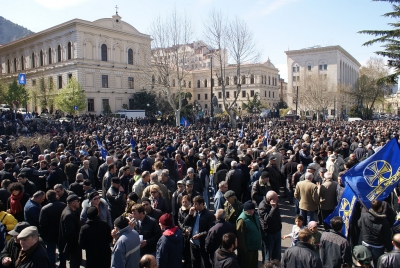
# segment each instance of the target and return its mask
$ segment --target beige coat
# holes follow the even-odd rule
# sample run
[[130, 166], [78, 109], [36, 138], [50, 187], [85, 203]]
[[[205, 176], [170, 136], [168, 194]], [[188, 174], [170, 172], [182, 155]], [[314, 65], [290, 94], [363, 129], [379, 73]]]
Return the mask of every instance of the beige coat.
[[321, 186], [319, 190], [319, 191], [321, 210], [334, 210], [337, 204], [337, 191], [336, 193], [338, 183], [334, 181], [330, 180], [326, 180]]
[[318, 208], [319, 201], [318, 188], [315, 184], [308, 180], [306, 180], [299, 182], [296, 186], [295, 192], [294, 194], [295, 198], [299, 201], [299, 208], [303, 210], [310, 211], [316, 211]]

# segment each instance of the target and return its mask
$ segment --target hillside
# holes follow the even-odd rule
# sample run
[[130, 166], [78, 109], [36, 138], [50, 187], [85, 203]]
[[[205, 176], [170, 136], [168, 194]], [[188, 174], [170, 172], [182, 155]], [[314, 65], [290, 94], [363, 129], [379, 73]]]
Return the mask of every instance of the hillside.
[[6, 19], [1, 16], [0, 17], [0, 44], [5, 44], [13, 41], [28, 35], [33, 34], [33, 32], [25, 28]]

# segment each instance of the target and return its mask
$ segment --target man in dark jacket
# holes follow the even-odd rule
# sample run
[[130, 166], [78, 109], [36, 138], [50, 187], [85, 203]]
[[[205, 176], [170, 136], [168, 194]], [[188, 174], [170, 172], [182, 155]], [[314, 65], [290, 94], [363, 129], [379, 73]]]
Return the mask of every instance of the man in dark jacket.
[[105, 200], [106, 198], [106, 194], [111, 185], [111, 181], [113, 177], [117, 177], [116, 176], [117, 169], [115, 164], [112, 164], [108, 165], [108, 170], [104, 176], [102, 180], [102, 195]]
[[5, 267], [14, 268], [20, 252], [21, 248], [21, 247], [17, 238], [17, 237], [22, 230], [30, 226], [27, 222], [18, 222], [12, 231], [8, 232], [9, 235], [14, 236], [7, 243], [5, 247], [3, 249], [0, 254], [0, 260], [3, 266], [1, 267]]
[[277, 193], [279, 193], [281, 181], [281, 177], [282, 175], [280, 171], [277, 166], [276, 162], [277, 158], [275, 156], [271, 156], [269, 160], [269, 164], [266, 166], [265, 171], [266, 171], [270, 174], [269, 175], [270, 180], [269, 181], [271, 185], [273, 191], [274, 191]]
[[374, 267], [376, 267], [377, 263], [379, 257], [384, 254], [384, 250], [390, 251], [392, 248], [391, 239], [392, 235], [391, 228], [386, 218], [386, 215], [382, 214], [382, 201], [374, 200], [371, 203], [371, 208], [369, 211], [361, 213], [361, 217], [358, 223], [361, 229], [362, 233], [362, 244], [368, 248], [371, 252], [373, 257]]
[[216, 222], [214, 226], [209, 230], [205, 241], [205, 249], [208, 253], [210, 255], [210, 259], [213, 260], [215, 251], [221, 246], [221, 243], [223, 235], [227, 233], [235, 233], [235, 227], [229, 222], [225, 222], [226, 215], [225, 211], [222, 209], [218, 209], [216, 212], [215, 216], [216, 218]]
[[211, 268], [211, 264], [209, 260], [208, 254], [205, 250], [205, 241], [208, 231], [212, 227], [215, 220], [214, 215], [205, 207], [204, 202], [204, 198], [201, 196], [196, 196], [193, 200], [193, 207], [190, 208], [189, 214], [185, 217], [184, 223], [186, 226], [190, 226], [192, 231], [189, 235], [191, 241], [190, 245], [192, 266], [194, 268], [200, 268], [202, 265], [206, 268]]
[[236, 236], [232, 233], [225, 233], [223, 236], [222, 240], [222, 244], [217, 250], [215, 253], [214, 260], [213, 264], [214, 264], [213, 268], [240, 268], [240, 267], [236, 259], [236, 256], [234, 252], [237, 247], [237, 240]]
[[38, 227], [39, 225], [39, 217], [42, 206], [41, 204], [45, 199], [45, 193], [42, 191], [38, 191], [32, 196], [25, 205], [24, 208], [24, 218], [31, 226], [35, 226]]
[[280, 211], [278, 203], [278, 196], [276, 192], [272, 191], [268, 191], [265, 197], [259, 205], [258, 213], [262, 230], [264, 232], [263, 236], [265, 245], [265, 259], [267, 260], [280, 259], [281, 255], [281, 237], [282, 223]]
[[106, 194], [106, 199], [109, 206], [112, 222], [118, 217], [121, 216], [124, 211], [126, 203], [126, 201], [124, 189], [120, 184], [120, 179], [117, 177], [113, 177], [112, 180], [111, 186], [108, 190]]
[[19, 173], [17, 177], [17, 181], [23, 185], [24, 187], [24, 192], [28, 194], [31, 198], [33, 195], [36, 191], [36, 186], [33, 182], [29, 181], [25, 173]]
[[65, 172], [67, 179], [71, 185], [75, 180], [75, 176], [77, 172], [79, 169], [78, 165], [75, 164], [75, 158], [72, 156], [70, 156], [69, 159], [69, 163], [66, 164], [64, 168], [64, 172]]
[[77, 172], [83, 174], [84, 179], [87, 179], [91, 181], [93, 185], [94, 183], [95, 185], [95, 174], [93, 170], [89, 167], [90, 163], [89, 160], [85, 160], [84, 162], [83, 160], [83, 167], [78, 170]]
[[48, 200], [49, 204], [46, 205], [41, 209], [39, 219], [39, 228], [40, 234], [46, 244], [47, 251], [50, 261], [50, 267], [55, 268], [56, 258], [56, 246], [58, 241], [60, 221], [61, 215], [63, 211], [67, 204], [61, 202], [57, 200], [56, 193], [53, 189], [46, 192], [46, 199]]
[[100, 219], [97, 208], [92, 206], [87, 209], [87, 216], [88, 220], [86, 224], [81, 227], [79, 238], [79, 243], [82, 249], [86, 250], [86, 268], [109, 268], [111, 263], [111, 253], [110, 244], [112, 241], [111, 231], [111, 227], [105, 222]]
[[133, 227], [140, 234], [138, 235], [143, 235], [143, 239], [140, 245], [140, 255], [142, 256], [146, 254], [150, 254], [155, 255], [156, 251], [156, 246], [158, 241], [161, 236], [161, 230], [158, 224], [154, 219], [150, 217], [145, 214], [145, 210], [143, 206], [138, 203], [131, 208], [132, 214], [136, 221], [140, 222]]
[[17, 237], [20, 243], [21, 247], [21, 251], [19, 255], [16, 263], [18, 268], [22, 268], [37, 267], [46, 268], [50, 267], [49, 259], [46, 251], [39, 241], [39, 235], [37, 227], [31, 226], [22, 230]]
[[51, 162], [50, 169], [52, 170], [46, 180], [47, 180], [47, 189], [53, 189], [56, 184], [64, 184], [63, 178], [65, 176], [63, 171], [57, 166], [57, 162]]
[[84, 180], [83, 178], [84, 178], [83, 174], [79, 173], [77, 174], [76, 175], [76, 181], [73, 183], [69, 185], [69, 190], [73, 192], [75, 194], [79, 196], [77, 197], [83, 198], [85, 194], [85, 192], [82, 185]]
[[226, 181], [228, 184], [228, 189], [234, 191], [236, 196], [238, 200], [242, 200], [242, 195], [243, 191], [242, 189], [244, 177], [241, 169], [237, 168], [237, 162], [232, 160], [231, 165], [231, 170], [227, 173], [226, 177]]
[[59, 238], [59, 242], [58, 246], [62, 254], [60, 256], [60, 268], [66, 268], [66, 260], [68, 257], [70, 264], [70, 268], [79, 268], [82, 260], [82, 251], [80, 247], [78, 242], [81, 225], [80, 220], [80, 210], [79, 197], [75, 194], [68, 196], [67, 201], [67, 207], [63, 211], [61, 215], [60, 222]]
[[349, 267], [352, 265], [351, 248], [349, 243], [341, 232], [343, 226], [343, 222], [342, 217], [336, 216], [338, 217], [333, 217], [330, 221], [331, 229], [328, 230], [322, 233], [320, 244], [320, 256], [324, 267], [329, 267], [336, 268], [345, 267], [347, 264]]
[[393, 236], [392, 243], [393, 247], [394, 245], [394, 250], [383, 255], [379, 258], [377, 267], [379, 268], [394, 267], [392, 268], [399, 267], [400, 267], [400, 234], [398, 233]]
[[163, 232], [163, 233], [157, 244], [156, 257], [158, 268], [162, 268], [175, 267], [179, 268], [182, 267], [183, 238], [182, 232], [178, 226], [173, 225], [173, 219], [171, 215], [166, 213], [161, 216], [159, 220], [159, 224]]
[[318, 255], [314, 250], [313, 246], [309, 243], [312, 237], [311, 231], [306, 228], [301, 230], [300, 231], [298, 237], [299, 240], [296, 245], [287, 249], [284, 254], [282, 258], [281, 265], [282, 268], [290, 268], [294, 267], [299, 268], [322, 268], [323, 266], [321, 260]]
[[262, 171], [260, 178], [253, 184], [251, 192], [251, 197], [253, 201], [255, 201], [257, 205], [259, 205], [266, 195], [268, 191], [272, 190], [271, 184], [270, 184], [269, 180], [269, 176], [268, 172], [264, 171], [263, 173]]

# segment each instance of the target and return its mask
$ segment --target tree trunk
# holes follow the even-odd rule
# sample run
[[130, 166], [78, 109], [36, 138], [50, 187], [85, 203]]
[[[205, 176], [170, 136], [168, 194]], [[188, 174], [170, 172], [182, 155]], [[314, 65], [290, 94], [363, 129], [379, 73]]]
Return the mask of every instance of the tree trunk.
[[180, 125], [180, 110], [175, 110], [176, 125], [178, 128]]
[[228, 113], [229, 113], [229, 115], [231, 126], [232, 128], [236, 128], [237, 127], [236, 116], [235, 111], [232, 109], [230, 109]]

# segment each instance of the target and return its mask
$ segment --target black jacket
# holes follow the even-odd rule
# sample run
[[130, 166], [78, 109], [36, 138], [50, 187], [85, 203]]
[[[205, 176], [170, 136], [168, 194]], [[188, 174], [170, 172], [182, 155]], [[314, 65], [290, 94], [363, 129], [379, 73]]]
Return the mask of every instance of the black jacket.
[[296, 245], [287, 249], [284, 254], [282, 258], [281, 265], [282, 268], [322, 268], [323, 266], [321, 260], [318, 255], [318, 254], [314, 252], [314, 248], [310, 244], [298, 241]]
[[[83, 188], [83, 187], [79, 181], [75, 181], [74, 183], [70, 184], [68, 189], [76, 194], [78, 197], [83, 198], [85, 193], [84, 189]], [[93, 183], [92, 185], [94, 185]]]
[[56, 167], [49, 175], [47, 178], [47, 183], [46, 188], [52, 190], [56, 184], [63, 184], [65, 175], [63, 171], [58, 167]]
[[282, 227], [282, 222], [280, 213], [279, 204], [278, 204], [276, 208], [272, 208], [272, 207], [269, 202], [264, 198], [259, 205], [258, 213], [261, 227], [264, 232], [268, 234], [276, 234], [276, 233], [281, 231]]
[[95, 186], [95, 174], [93, 170], [89, 168], [88, 171], [89, 175], [88, 176], [84, 169], [85, 168], [81, 168], [76, 172], [79, 173], [83, 174], [84, 180], [87, 179], [91, 181], [93, 186], [94, 184]]
[[346, 238], [340, 233], [336, 232], [331, 229], [327, 231], [322, 233], [320, 244], [320, 256], [324, 266], [327, 267], [338, 268], [342, 267], [342, 264], [347, 264], [351, 266], [352, 262], [351, 249], [350, 245]]
[[106, 195], [107, 201], [109, 205], [109, 209], [111, 214], [112, 220], [113, 221], [118, 217], [124, 213], [126, 204], [125, 193], [120, 191], [119, 190], [118, 188], [110, 187], [107, 192]]
[[[214, 224], [215, 219], [214, 215], [207, 209], [205, 208], [200, 212], [199, 227], [198, 233], [200, 237], [199, 240], [201, 247], [205, 247], [205, 240], [209, 230]], [[188, 214], [185, 219], [184, 222], [185, 225], [190, 226], [190, 227], [192, 231], [195, 224], [197, 215], [199, 212], [196, 211], [193, 215]], [[192, 237], [192, 233], [190, 233], [189, 235], [190, 239]]]
[[396, 249], [392, 251], [383, 255], [379, 258], [377, 267], [380, 268], [395, 268], [400, 267], [400, 250]]
[[[3, 249], [0, 254], [0, 263], [6, 257], [10, 257], [12, 260], [11, 264], [8, 266], [6, 267], [10, 268], [14, 268], [15, 266], [14, 264], [18, 257], [21, 247], [19, 243], [15, 243], [14, 239], [13, 238], [9, 240], [6, 245]], [[4, 267], [6, 266], [1, 266]]]
[[271, 185], [266, 184], [262, 183], [262, 179], [260, 177], [260, 179], [253, 183], [253, 185], [251, 191], [251, 197], [253, 201], [254, 201], [259, 205], [266, 195], [268, 191], [272, 190], [272, 189]]
[[153, 254], [157, 251], [156, 250], [157, 243], [162, 234], [158, 222], [154, 219], [146, 215], [142, 222], [140, 228], [138, 224], [134, 226], [135, 230], [140, 234], [138, 235], [143, 235], [143, 240], [146, 240], [146, 246], [140, 249], [140, 253], [142, 257], [145, 254]]
[[362, 240], [368, 244], [378, 246], [384, 246], [388, 252], [392, 249], [391, 239], [392, 237], [391, 227], [386, 219], [386, 215], [378, 214], [371, 209], [367, 212], [362, 213], [358, 224], [362, 231], [363, 236]]
[[68, 205], [63, 211], [61, 215], [60, 221], [59, 236], [59, 243], [58, 243], [60, 251], [66, 253], [79, 247], [78, 241], [81, 227], [80, 218], [80, 210], [73, 211]]
[[46, 249], [41, 245], [39, 241], [38, 242], [39, 244], [35, 250], [29, 255], [20, 263], [15, 267], [18, 268], [37, 268], [35, 267], [45, 268], [50, 267], [50, 263], [48, 255]]
[[46, 205], [41, 209], [39, 219], [39, 232], [42, 238], [47, 242], [58, 242], [59, 232], [60, 221], [61, 215], [66, 206], [66, 204], [58, 201], [54, 201]]
[[213, 267], [216, 268], [240, 268], [240, 267], [236, 259], [236, 256], [234, 252], [231, 252], [221, 247], [219, 248], [218, 248], [216, 252], [215, 251]]
[[235, 233], [235, 226], [234, 226], [229, 222], [224, 221], [226, 220], [219, 220], [221, 221], [217, 221], [215, 225], [209, 230], [205, 241], [205, 250], [211, 255], [213, 255], [216, 250], [221, 246], [222, 240], [223, 235], [227, 233]]
[[111, 231], [111, 227], [105, 222], [101, 220], [98, 216], [95, 220], [89, 220], [86, 224], [81, 227], [79, 238], [79, 243], [82, 249], [86, 249], [86, 268], [109, 268], [111, 264], [111, 254], [110, 243], [112, 242]]
[[238, 168], [230, 169], [226, 176], [226, 181], [228, 184], [228, 189], [234, 191], [236, 196], [238, 200], [241, 200], [242, 198], [242, 194], [243, 188], [242, 190], [244, 180], [244, 176], [242, 170]]

